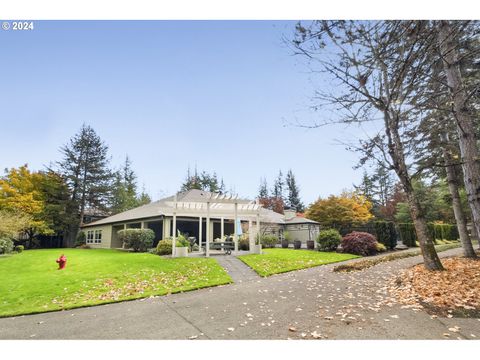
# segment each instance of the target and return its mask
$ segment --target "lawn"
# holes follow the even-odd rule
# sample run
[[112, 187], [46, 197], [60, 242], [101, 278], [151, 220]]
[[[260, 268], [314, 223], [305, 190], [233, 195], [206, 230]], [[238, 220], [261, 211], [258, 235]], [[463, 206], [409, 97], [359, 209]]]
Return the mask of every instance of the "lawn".
[[[167, 294], [230, 283], [231, 279], [224, 269], [213, 259], [201, 258], [182, 258], [170, 259], [147, 253], [129, 253], [116, 250], [100, 249], [46, 249], [44, 250], [31, 250], [9, 256], [0, 256], [0, 317], [34, 313], [73, 308]], [[58, 270], [55, 261], [62, 252], [67, 258], [66, 270]]]
[[275, 274], [281, 273], [332, 263], [358, 258], [358, 256], [350, 254], [343, 254], [332, 252], [323, 252], [307, 250], [279, 249], [264, 249], [262, 255], [256, 254], [239, 256], [240, 259], [254, 270], [261, 276], [269, 276]]

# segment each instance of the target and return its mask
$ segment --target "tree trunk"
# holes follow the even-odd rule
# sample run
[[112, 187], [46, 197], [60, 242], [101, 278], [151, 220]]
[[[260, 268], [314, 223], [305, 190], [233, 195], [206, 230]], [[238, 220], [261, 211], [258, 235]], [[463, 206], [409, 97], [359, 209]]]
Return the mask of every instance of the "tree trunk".
[[475, 258], [477, 257], [472, 244], [467, 228], [467, 224], [464, 212], [463, 211], [460, 197], [458, 189], [457, 174], [454, 166], [451, 160], [450, 155], [445, 147], [442, 149], [444, 158], [448, 185], [450, 193], [452, 197], [452, 202], [454, 214], [456, 222], [458, 229], [460, 240], [462, 244], [463, 248], [464, 256], [470, 258]]
[[417, 238], [419, 242], [426, 269], [434, 271], [444, 270], [443, 266], [435, 249], [433, 241], [429, 234], [423, 208], [417, 198], [413, 188], [411, 180], [405, 160], [403, 144], [398, 130], [399, 122], [398, 114], [391, 115], [387, 110], [384, 110], [385, 129], [388, 141], [388, 152], [392, 160], [394, 169], [401, 182], [407, 197], [410, 211], [416, 232]]
[[476, 229], [478, 235], [480, 232], [480, 154], [477, 145], [477, 140], [474, 119], [467, 106], [467, 94], [463, 84], [460, 70], [458, 62], [458, 52], [456, 45], [455, 37], [452, 32], [452, 29], [448, 21], [440, 21], [438, 42], [442, 57], [443, 65], [451, 95], [453, 102], [453, 107], [459, 141], [465, 187], [470, 208], [472, 215], [473, 225]]

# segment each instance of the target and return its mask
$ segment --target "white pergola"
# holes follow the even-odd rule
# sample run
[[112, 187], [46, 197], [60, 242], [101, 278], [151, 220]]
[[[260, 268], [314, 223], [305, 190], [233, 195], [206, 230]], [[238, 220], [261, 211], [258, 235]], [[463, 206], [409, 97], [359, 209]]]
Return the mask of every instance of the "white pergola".
[[210, 223], [210, 218], [220, 218], [221, 222], [221, 237], [223, 240], [224, 234], [224, 219], [234, 219], [234, 240], [235, 252], [238, 252], [238, 224], [240, 219], [249, 221], [250, 247], [250, 252], [254, 247], [255, 241], [251, 230], [254, 219], [256, 223], [256, 234], [260, 233], [260, 210], [262, 206], [258, 202], [245, 202], [245, 200], [241, 200], [236, 196], [211, 193], [209, 197], [200, 201], [177, 201], [177, 195], [174, 196], [174, 200], [170, 202], [165, 202], [168, 206], [173, 208], [173, 226], [172, 257], [176, 256], [177, 221], [177, 217], [199, 217], [199, 248], [201, 252], [202, 238], [202, 221], [204, 216], [206, 219], [206, 228], [205, 253], [207, 257], [210, 256], [210, 239], [212, 230]]

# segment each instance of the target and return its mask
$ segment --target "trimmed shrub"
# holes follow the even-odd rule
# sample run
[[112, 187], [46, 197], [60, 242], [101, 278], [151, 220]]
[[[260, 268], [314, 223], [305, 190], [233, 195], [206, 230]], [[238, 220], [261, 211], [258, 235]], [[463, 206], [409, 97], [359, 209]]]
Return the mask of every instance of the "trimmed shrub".
[[22, 245], [19, 245], [15, 246], [15, 251], [18, 253], [20, 253], [24, 251], [24, 246]]
[[243, 239], [239, 239], [239, 246], [238, 244], [239, 250], [249, 251], [249, 240], [245, 238], [241, 238]]
[[376, 253], [376, 247], [377, 241], [374, 235], [364, 232], [352, 232], [352, 233], [345, 235], [342, 240], [341, 244], [344, 252], [363, 256], [367, 256], [372, 255]]
[[401, 240], [404, 245], [410, 247], [414, 247], [416, 246], [415, 241], [416, 243], [416, 233], [414, 225], [411, 223], [402, 223], [398, 224], [398, 229], [400, 237]]
[[318, 249], [320, 251], [336, 251], [337, 247], [341, 244], [342, 237], [338, 230], [334, 229], [326, 229], [320, 231], [317, 237]]
[[260, 238], [260, 244], [265, 248], [274, 248], [278, 242], [278, 237], [274, 235], [266, 234], [268, 235], [262, 235]]
[[390, 222], [382, 221], [377, 221], [373, 223], [373, 225], [375, 230], [374, 233], [378, 242], [383, 244], [387, 248], [394, 249], [397, 244], [397, 234], [394, 223]]
[[[156, 250], [156, 254], [159, 255], [171, 255], [172, 253], [172, 238], [166, 238], [168, 239], [161, 240], [158, 244]], [[176, 242], [176, 246], [178, 247], [182, 247], [181, 243], [177, 240]]]
[[378, 253], [385, 252], [387, 249], [385, 245], [379, 242], [377, 242], [376, 245], [376, 250]]
[[14, 245], [12, 240], [8, 238], [0, 238], [0, 254], [8, 254], [12, 252], [14, 248]]
[[83, 231], [79, 231], [79, 232], [76, 237], [75, 247], [79, 247], [83, 245], [86, 245], [86, 233]]
[[125, 248], [133, 249], [134, 252], [146, 252], [152, 247], [155, 236], [154, 230], [149, 229], [128, 229], [124, 230], [117, 231], [120, 241], [122, 241]]

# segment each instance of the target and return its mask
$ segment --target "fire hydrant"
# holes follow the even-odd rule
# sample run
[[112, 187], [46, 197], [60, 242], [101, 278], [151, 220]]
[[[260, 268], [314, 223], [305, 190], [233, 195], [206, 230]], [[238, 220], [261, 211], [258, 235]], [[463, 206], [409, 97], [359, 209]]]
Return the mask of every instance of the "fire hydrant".
[[65, 268], [67, 260], [65, 256], [64, 255], [63, 253], [56, 261], [59, 265], [58, 271], [59, 270], [61, 270]]

